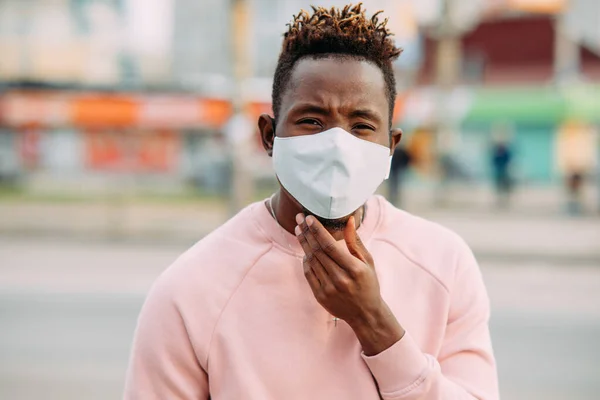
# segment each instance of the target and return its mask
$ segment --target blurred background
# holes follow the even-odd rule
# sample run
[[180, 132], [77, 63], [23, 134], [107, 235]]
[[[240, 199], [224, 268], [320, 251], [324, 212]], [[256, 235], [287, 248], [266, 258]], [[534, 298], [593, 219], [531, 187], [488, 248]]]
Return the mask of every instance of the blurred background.
[[[270, 159], [264, 155], [255, 127], [259, 113], [271, 112], [269, 92], [285, 25], [309, 0], [0, 0], [0, 399], [120, 399], [135, 320], [151, 282], [183, 251], [247, 204], [268, 196], [276, 187]], [[393, 124], [404, 129], [403, 144], [394, 156], [392, 177], [379, 191], [400, 207], [446, 225], [463, 236], [478, 256], [491, 299], [493, 315], [491, 323], [503, 399], [598, 399], [600, 391], [600, 29], [600, 0], [365, 0], [369, 14], [383, 8], [398, 45], [405, 49], [395, 66], [399, 89]], [[314, 1], [315, 5], [344, 6], [344, 0]]]

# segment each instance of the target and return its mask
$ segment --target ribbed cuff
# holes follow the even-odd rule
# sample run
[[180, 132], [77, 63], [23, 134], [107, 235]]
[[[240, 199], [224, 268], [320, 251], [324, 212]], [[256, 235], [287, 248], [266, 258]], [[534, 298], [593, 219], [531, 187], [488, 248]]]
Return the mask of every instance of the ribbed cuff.
[[400, 396], [409, 392], [421, 384], [425, 379], [429, 372], [427, 357], [422, 352], [409, 334], [405, 333], [404, 337], [386, 350], [374, 356], [366, 356], [363, 352], [362, 357], [378, 383], [381, 394]]

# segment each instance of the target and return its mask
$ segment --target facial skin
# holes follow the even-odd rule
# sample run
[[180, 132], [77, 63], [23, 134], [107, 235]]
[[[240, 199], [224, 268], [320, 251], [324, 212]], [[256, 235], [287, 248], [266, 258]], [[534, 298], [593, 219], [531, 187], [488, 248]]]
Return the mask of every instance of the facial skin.
[[[271, 157], [275, 137], [290, 137], [316, 134], [335, 127], [340, 127], [361, 139], [376, 143], [390, 148], [390, 156], [400, 140], [402, 131], [389, 129], [389, 105], [382, 72], [376, 65], [359, 59], [336, 55], [317, 59], [307, 58], [300, 60], [296, 65], [289, 83], [283, 96], [276, 125], [271, 117], [265, 113], [259, 117], [259, 124], [263, 145]], [[280, 224], [292, 234], [296, 225], [295, 216], [299, 213], [312, 214], [294, 199], [282, 186], [272, 202]], [[342, 239], [343, 231], [350, 216], [354, 215], [357, 222], [362, 219], [363, 207], [352, 214], [336, 220], [329, 220], [315, 216], [336, 239]]]

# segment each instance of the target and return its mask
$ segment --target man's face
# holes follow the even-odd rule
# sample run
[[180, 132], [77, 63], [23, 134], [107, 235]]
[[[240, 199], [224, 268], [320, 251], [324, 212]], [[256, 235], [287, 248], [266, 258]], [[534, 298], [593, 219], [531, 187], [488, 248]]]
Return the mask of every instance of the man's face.
[[369, 62], [349, 58], [332, 57], [317, 59], [304, 58], [295, 65], [290, 81], [282, 99], [276, 130], [277, 136], [283, 137], [315, 134], [336, 127], [340, 127], [362, 139], [389, 146], [389, 108], [383, 75], [380, 69]]
[[[328, 58], [313, 59], [307, 58], [300, 60], [296, 65], [282, 99], [276, 126], [272, 126], [272, 121], [262, 115], [259, 124], [264, 145], [270, 156], [273, 147], [274, 133], [279, 137], [289, 137], [316, 134], [338, 126], [361, 139], [376, 143], [390, 148], [390, 155], [400, 138], [401, 131], [393, 131], [390, 140], [389, 119], [389, 106], [383, 74], [378, 67], [366, 61], [333, 56]], [[317, 217], [327, 227], [334, 229], [343, 229], [348, 216], [337, 220], [327, 220]]]

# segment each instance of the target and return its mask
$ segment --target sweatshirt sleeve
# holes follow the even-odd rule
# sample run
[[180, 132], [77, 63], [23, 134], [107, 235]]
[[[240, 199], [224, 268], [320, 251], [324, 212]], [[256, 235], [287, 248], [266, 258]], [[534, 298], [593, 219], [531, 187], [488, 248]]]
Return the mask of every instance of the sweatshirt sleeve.
[[175, 300], [175, 291], [162, 276], [151, 290], [146, 300], [139, 317], [134, 339], [126, 380], [124, 400], [137, 400], [188, 399], [201, 400], [209, 398], [208, 379], [207, 374], [202, 368], [199, 363], [183, 319]]
[[489, 301], [479, 268], [472, 253], [465, 245], [465, 249], [459, 257], [455, 281], [450, 288], [450, 311], [441, 351], [437, 357], [422, 352], [408, 331], [400, 341], [384, 351], [372, 357], [362, 355], [378, 384], [382, 398], [386, 400], [476, 400], [499, 400], [497, 375], [488, 326], [489, 316]]

